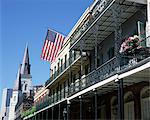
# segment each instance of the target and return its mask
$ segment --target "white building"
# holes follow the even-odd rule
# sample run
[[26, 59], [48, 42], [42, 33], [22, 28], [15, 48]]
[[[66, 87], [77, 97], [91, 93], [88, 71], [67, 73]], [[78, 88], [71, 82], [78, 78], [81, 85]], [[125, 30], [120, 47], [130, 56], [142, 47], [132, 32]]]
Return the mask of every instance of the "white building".
[[12, 95], [12, 91], [14, 91], [12, 89], [4, 88], [3, 90], [2, 101], [1, 110], [1, 114], [0, 118], [3, 120], [7, 120], [8, 118], [9, 109], [10, 103], [10, 99]]

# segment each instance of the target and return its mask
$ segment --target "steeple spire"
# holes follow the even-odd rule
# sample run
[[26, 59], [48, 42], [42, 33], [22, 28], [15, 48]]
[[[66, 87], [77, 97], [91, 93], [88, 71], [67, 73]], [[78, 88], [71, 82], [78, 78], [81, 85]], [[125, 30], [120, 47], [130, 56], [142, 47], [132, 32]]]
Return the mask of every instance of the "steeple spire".
[[20, 72], [21, 68], [21, 65], [20, 65], [18, 70], [17, 77], [14, 88], [14, 90], [21, 90], [21, 76]]
[[30, 74], [30, 69], [29, 56], [28, 48], [28, 44], [26, 44], [26, 46], [23, 59], [22, 64], [21, 70], [21, 74]]

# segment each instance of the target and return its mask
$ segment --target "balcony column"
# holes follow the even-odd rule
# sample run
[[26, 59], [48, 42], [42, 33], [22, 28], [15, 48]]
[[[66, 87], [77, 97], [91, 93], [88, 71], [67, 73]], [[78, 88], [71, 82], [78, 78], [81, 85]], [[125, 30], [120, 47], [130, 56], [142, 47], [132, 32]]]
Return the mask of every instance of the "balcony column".
[[42, 116], [42, 120], [44, 119], [44, 112], [45, 111], [41, 112]]
[[39, 120], [41, 119], [41, 114], [39, 112]]
[[34, 115], [34, 120], [36, 120], [36, 115]]
[[82, 84], [80, 83], [82, 83], [81, 80], [83, 73], [83, 40], [81, 38], [80, 50], [81, 62], [81, 67], [80, 65], [81, 69], [80, 67], [81, 71], [81, 77], [79, 81], [79, 87], [80, 91], [81, 89]]
[[95, 112], [94, 111], [95, 114], [95, 120], [97, 120], [97, 92], [98, 91], [94, 90], [94, 104], [95, 110], [94, 108]]
[[[71, 71], [71, 66], [70, 66], [69, 71], [69, 81], [68, 92], [68, 96], [71, 91], [70, 89], [71, 89], [70, 85], [72, 80]], [[70, 50], [69, 53], [70, 54], [69, 59], [69, 65], [72, 65], [70, 64], [73, 62], [72, 59], [72, 50]]]
[[122, 6], [118, 3], [121, 1], [117, 0], [115, 2], [114, 8], [113, 6], [112, 11], [112, 13], [114, 22], [113, 23], [114, 27], [113, 27], [115, 32], [115, 36], [114, 43], [115, 41], [114, 48], [114, 54], [116, 57], [116, 62], [117, 70], [121, 69], [120, 68], [120, 61], [121, 57], [119, 52], [121, 45], [122, 39], [121, 41], [122, 37], [122, 30], [120, 22], [120, 17], [123, 11], [122, 10], [120, 6]]
[[48, 120], [48, 108], [46, 111], [46, 120]]
[[38, 113], [38, 120], [42, 119], [40, 117], [40, 113]]
[[70, 120], [70, 103], [71, 105], [70, 101], [67, 100], [67, 120]]
[[54, 116], [53, 117], [54, 111], [54, 107], [52, 107], [52, 114], [51, 119], [53, 120]]
[[97, 69], [97, 68], [98, 64], [97, 66], [98, 60], [97, 62], [98, 58], [98, 31], [99, 25], [97, 25], [94, 27], [94, 31], [95, 43], [95, 69]]
[[60, 103], [58, 107], [59, 107], [58, 119], [59, 120], [60, 120], [60, 115], [61, 113], [60, 106], [61, 108]]
[[117, 79], [116, 81], [118, 84], [118, 119], [123, 120], [124, 118], [124, 99], [123, 86], [123, 79], [119, 79], [121, 80]]
[[83, 118], [83, 105], [82, 96], [79, 96], [80, 106], [80, 120], [84, 119]]
[[38, 120], [38, 114], [36, 114], [36, 120]]

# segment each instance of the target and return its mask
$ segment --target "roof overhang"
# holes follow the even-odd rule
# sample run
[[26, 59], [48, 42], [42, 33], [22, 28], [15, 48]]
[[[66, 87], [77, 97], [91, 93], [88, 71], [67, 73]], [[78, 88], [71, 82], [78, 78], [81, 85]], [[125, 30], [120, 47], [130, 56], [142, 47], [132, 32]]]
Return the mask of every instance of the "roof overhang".
[[[113, 16], [112, 11], [113, 7], [117, 7], [115, 3], [115, 0], [112, 0], [112, 1], [101, 13], [93, 22], [80, 36], [72, 45], [69, 49], [80, 50], [81, 42], [82, 39], [83, 41], [83, 42], [82, 46], [83, 50], [92, 50], [94, 48], [95, 44], [95, 34], [96, 34], [94, 29], [96, 25], [100, 27], [98, 27], [98, 32], [97, 36], [98, 40], [98, 44], [100, 43], [104, 40], [115, 31], [114, 17]], [[122, 24], [138, 11], [138, 7], [136, 6], [140, 6], [140, 4], [136, 4], [133, 2], [124, 1], [120, 4], [119, 5], [120, 9], [123, 10], [120, 17], [119, 18], [119, 22], [120, 26]]]

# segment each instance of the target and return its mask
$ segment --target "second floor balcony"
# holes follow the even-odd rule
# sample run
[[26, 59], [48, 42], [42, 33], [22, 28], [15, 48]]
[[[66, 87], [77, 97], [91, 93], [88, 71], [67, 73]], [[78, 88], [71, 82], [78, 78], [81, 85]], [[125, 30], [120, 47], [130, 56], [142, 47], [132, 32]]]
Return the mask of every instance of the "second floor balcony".
[[49, 96], [45, 97], [39, 104], [36, 104], [36, 109], [37, 111], [61, 101], [66, 100], [66, 98], [71, 96], [95, 84], [105, 80], [110, 77], [120, 73], [125, 72], [129, 70], [131, 70], [140, 66], [141, 65], [146, 63], [150, 61], [150, 53], [149, 50], [147, 54], [138, 55], [133, 57], [129, 56], [122, 56], [121, 61], [122, 61], [122, 65], [119, 67], [116, 66], [116, 57], [114, 57], [109, 60], [108, 61], [101, 65], [96, 69], [92, 71], [86, 75], [84, 75], [80, 78], [77, 79], [73, 82], [72, 82], [64, 88], [63, 88], [58, 91], [56, 91]]
[[[57, 81], [57, 79], [60, 79], [62, 77], [68, 76], [69, 72], [69, 68], [72, 67], [72, 69], [76, 68], [78, 66], [79, 67], [80, 66], [81, 56], [79, 51], [76, 51], [76, 54], [72, 55], [71, 56], [71, 57], [67, 59], [64, 63], [65, 64], [62, 64], [55, 72], [54, 70], [54, 74], [46, 81], [45, 86], [48, 86], [53, 83]], [[83, 57], [86, 58], [86, 54], [87, 53], [83, 52]], [[85, 58], [84, 60], [86, 60]]]

